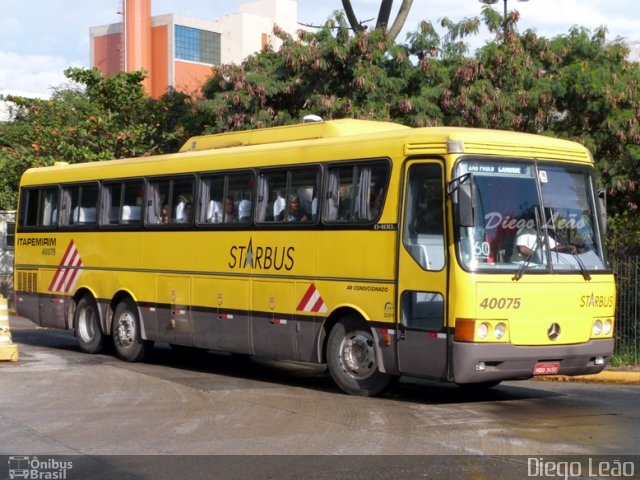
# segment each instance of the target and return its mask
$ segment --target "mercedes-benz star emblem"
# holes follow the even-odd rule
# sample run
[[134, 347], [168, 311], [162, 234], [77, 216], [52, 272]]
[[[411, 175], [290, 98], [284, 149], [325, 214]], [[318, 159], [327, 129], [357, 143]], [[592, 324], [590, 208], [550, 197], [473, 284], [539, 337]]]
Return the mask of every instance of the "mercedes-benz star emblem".
[[554, 341], [558, 339], [561, 333], [561, 328], [559, 324], [555, 323], [552, 323], [548, 329], [547, 333], [550, 340]]

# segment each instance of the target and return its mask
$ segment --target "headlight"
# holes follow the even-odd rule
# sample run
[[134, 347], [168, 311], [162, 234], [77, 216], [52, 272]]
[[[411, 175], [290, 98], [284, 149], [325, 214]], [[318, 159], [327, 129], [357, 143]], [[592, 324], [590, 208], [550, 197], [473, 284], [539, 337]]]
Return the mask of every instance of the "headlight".
[[597, 336], [601, 334], [603, 329], [603, 326], [601, 321], [600, 320], [596, 320], [593, 325], [593, 334]]
[[477, 333], [478, 337], [482, 339], [484, 339], [488, 336], [490, 328], [488, 324], [486, 323], [482, 323], [478, 326]]
[[494, 337], [497, 339], [501, 339], [504, 337], [506, 330], [506, 325], [503, 323], [499, 323], [495, 326], [494, 331]]
[[603, 332], [606, 336], [607, 335], [611, 334], [613, 326], [611, 320], [605, 320], [603, 327]]

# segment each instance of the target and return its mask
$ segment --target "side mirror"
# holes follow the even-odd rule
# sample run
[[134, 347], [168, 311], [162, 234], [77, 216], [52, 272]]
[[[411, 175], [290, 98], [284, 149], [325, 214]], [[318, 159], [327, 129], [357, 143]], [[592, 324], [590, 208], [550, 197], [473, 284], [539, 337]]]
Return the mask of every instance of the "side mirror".
[[463, 227], [471, 227], [475, 225], [475, 218], [476, 200], [474, 184], [471, 183], [460, 184], [458, 190], [458, 217], [459, 225]]
[[603, 234], [606, 235], [607, 233], [607, 201], [606, 190], [601, 189], [597, 191], [598, 209], [599, 218], [602, 229]]

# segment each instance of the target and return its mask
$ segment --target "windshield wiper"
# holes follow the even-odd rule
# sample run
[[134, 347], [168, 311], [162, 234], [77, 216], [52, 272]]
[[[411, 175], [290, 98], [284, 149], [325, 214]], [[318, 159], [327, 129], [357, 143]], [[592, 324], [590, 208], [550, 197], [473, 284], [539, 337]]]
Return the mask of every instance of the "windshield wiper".
[[583, 277], [586, 281], [590, 281], [591, 277], [587, 270], [586, 266], [584, 264], [577, 253], [578, 252], [574, 252], [574, 246], [568, 242], [568, 241], [559, 231], [554, 229], [555, 233], [556, 241], [560, 241], [558, 242], [567, 249], [567, 253], [571, 254], [578, 264], [580, 268]]
[[534, 211], [536, 234], [536, 239], [531, 249], [531, 253], [528, 255], [520, 266], [516, 274], [512, 278], [513, 281], [518, 281], [521, 279], [529, 265], [533, 257], [536, 253], [541, 236], [540, 225], [540, 221], [537, 207], [535, 207]]

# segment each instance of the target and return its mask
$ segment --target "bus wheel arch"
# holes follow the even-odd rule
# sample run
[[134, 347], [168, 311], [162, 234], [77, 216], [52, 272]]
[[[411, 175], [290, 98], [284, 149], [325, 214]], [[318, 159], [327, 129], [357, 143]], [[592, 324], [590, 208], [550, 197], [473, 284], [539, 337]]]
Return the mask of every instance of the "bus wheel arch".
[[336, 319], [332, 319], [332, 324], [326, 339], [326, 347], [322, 350], [326, 351], [326, 360], [331, 376], [340, 389], [350, 394], [365, 396], [376, 396], [394, 384], [395, 377], [380, 370], [380, 355], [373, 332], [364, 318], [354, 310], [350, 310]]
[[77, 291], [73, 298], [69, 310], [76, 339], [81, 350], [87, 353], [95, 354], [103, 351], [106, 338], [102, 325], [99, 307], [96, 298], [89, 289], [84, 288]]

